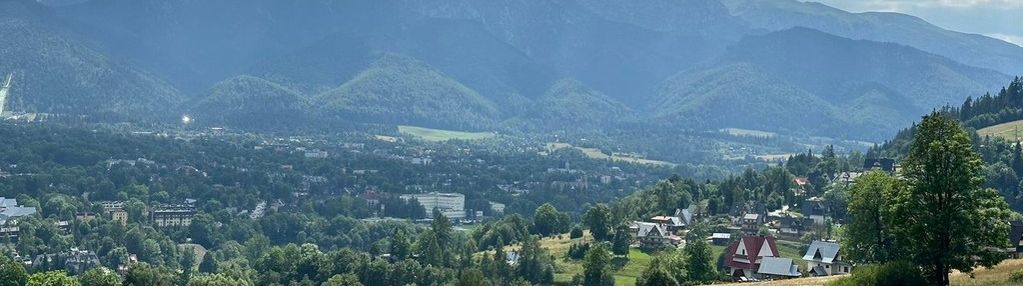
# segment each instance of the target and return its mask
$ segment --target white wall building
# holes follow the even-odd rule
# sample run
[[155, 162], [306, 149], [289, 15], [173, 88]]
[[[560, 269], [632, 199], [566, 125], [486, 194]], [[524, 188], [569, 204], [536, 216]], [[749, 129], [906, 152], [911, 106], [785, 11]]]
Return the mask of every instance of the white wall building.
[[427, 212], [427, 216], [431, 216], [433, 210], [437, 210], [450, 219], [461, 219], [466, 217], [465, 206], [465, 195], [454, 193], [443, 193], [431, 192], [433, 193], [419, 194], [411, 194], [399, 196], [405, 200], [409, 200], [416, 199], [424, 208]]

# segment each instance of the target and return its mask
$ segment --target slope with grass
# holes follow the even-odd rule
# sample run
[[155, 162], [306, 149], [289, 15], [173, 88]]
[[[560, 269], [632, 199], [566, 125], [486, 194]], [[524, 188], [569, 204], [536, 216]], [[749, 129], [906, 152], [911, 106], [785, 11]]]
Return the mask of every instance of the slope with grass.
[[1023, 120], [1018, 120], [1016, 121], [1008, 122], [987, 127], [977, 130], [978, 135], [985, 137], [985, 136], [998, 137], [1014, 142], [1019, 141], [1023, 136]]

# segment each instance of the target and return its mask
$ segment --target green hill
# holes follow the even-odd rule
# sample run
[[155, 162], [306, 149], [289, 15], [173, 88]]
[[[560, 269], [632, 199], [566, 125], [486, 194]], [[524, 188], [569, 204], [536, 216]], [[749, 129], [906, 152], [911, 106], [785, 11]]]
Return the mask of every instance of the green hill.
[[207, 96], [195, 103], [190, 111], [193, 118], [202, 124], [213, 124], [264, 129], [303, 125], [311, 123], [311, 106], [305, 97], [298, 92], [257, 77], [247, 76], [238, 76], [219, 83], [212, 88]]
[[499, 114], [494, 105], [473, 90], [416, 60], [405, 56], [389, 54], [384, 56], [349, 81], [337, 88], [318, 95], [313, 103], [323, 107], [325, 114], [332, 117], [356, 121], [377, 123], [406, 124], [422, 126], [463, 130], [477, 130], [484, 129], [492, 125]]
[[84, 115], [103, 120], [167, 119], [176, 117], [172, 109], [184, 101], [184, 96], [175, 88], [151, 74], [120, 61], [110, 58], [64, 34], [61, 30], [50, 27], [46, 21], [38, 18], [38, 8], [21, 1], [2, 1], [0, 8], [0, 34], [4, 44], [0, 51], [0, 73], [15, 72], [14, 82], [8, 101], [8, 110], [20, 111]]
[[547, 90], [543, 96], [535, 101], [525, 110], [523, 115], [515, 119], [524, 121], [539, 129], [556, 130], [574, 129], [585, 130], [590, 130], [606, 126], [612, 126], [624, 120], [634, 120], [634, 115], [632, 110], [624, 104], [588, 87], [576, 80], [566, 79], [557, 82]]

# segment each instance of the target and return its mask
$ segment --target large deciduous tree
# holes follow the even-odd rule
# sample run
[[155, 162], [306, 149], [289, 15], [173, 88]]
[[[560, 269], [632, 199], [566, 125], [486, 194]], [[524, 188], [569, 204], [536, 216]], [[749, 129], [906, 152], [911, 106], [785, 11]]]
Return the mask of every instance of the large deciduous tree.
[[955, 121], [939, 113], [933, 113], [923, 118], [904, 164], [902, 174], [910, 187], [906, 190], [895, 195], [893, 208], [902, 225], [897, 230], [897, 236], [905, 238], [913, 261], [920, 264], [930, 283], [936, 285], [949, 285], [948, 275], [952, 269], [970, 273], [976, 266], [993, 266], [1005, 258], [996, 249], [1004, 249], [1008, 245], [1006, 237], [1009, 213], [1007, 203], [994, 190], [981, 188], [983, 181], [981, 174], [982, 162], [980, 157], [973, 151], [970, 138], [964, 129]]
[[590, 229], [591, 233], [596, 240], [606, 240], [611, 238], [612, 224], [611, 210], [607, 205], [599, 204], [592, 207], [585, 213], [584, 218], [585, 223]]
[[845, 227], [845, 238], [842, 246], [846, 248], [846, 256], [850, 259], [857, 261], [871, 263], [881, 263], [890, 261], [900, 257], [900, 243], [896, 240], [895, 231], [899, 224], [900, 219], [893, 214], [894, 210], [890, 207], [896, 194], [905, 192], [907, 187], [904, 181], [896, 178], [882, 171], [872, 171], [858, 178], [856, 183], [849, 190], [849, 200], [848, 205], [850, 221]]

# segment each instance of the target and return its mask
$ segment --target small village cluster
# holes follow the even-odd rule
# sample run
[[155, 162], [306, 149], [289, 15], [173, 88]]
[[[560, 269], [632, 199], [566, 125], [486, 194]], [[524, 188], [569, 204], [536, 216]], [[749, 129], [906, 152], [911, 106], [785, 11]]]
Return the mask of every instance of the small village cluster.
[[[812, 239], [801, 258], [802, 263], [782, 256], [778, 244], [806, 245], [806, 234], [813, 232], [814, 236], [827, 232], [826, 228], [833, 223], [831, 216], [832, 211], [828, 201], [820, 197], [809, 197], [804, 200], [798, 211], [792, 211], [786, 206], [779, 210], [769, 212], [762, 203], [752, 202], [732, 209], [729, 215], [732, 224], [727, 227], [728, 232], [716, 232], [705, 238], [713, 245], [726, 246], [723, 266], [726, 273], [736, 281], [776, 280], [812, 276], [824, 276], [850, 274], [855, 264], [843, 258], [840, 241], [829, 239]], [[673, 249], [683, 247], [686, 242], [684, 238], [688, 228], [704, 217], [699, 207], [695, 204], [686, 209], [678, 209], [671, 215], [654, 216], [644, 221], [634, 221], [629, 225], [633, 240], [641, 249], [651, 251]], [[1010, 258], [1023, 258], [1023, 221], [1011, 221], [1008, 235], [1011, 247], [1005, 250]], [[870, 170], [874, 169], [896, 174], [898, 166], [890, 159], [867, 160], [863, 169]], [[843, 172], [830, 180], [828, 184], [842, 184], [846, 186], [852, 185], [863, 172]], [[798, 177], [793, 180], [794, 185], [803, 187], [808, 183], [806, 178]]]

